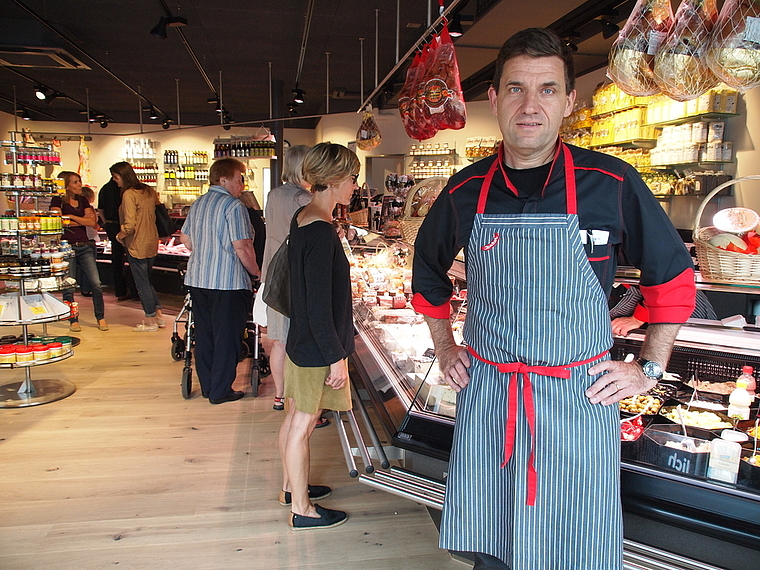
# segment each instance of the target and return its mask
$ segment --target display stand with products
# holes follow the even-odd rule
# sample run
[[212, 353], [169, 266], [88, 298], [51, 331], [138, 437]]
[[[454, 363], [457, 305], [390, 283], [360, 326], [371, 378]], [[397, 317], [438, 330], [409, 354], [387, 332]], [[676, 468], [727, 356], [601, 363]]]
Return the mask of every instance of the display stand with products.
[[164, 150], [164, 190], [160, 193], [172, 197], [172, 206], [191, 204], [204, 190], [207, 184], [209, 175], [208, 162], [208, 153], [204, 151], [188, 151]]
[[[32, 381], [31, 368], [64, 360], [72, 356], [71, 339], [37, 338], [29, 334], [28, 326], [58, 321], [69, 317], [72, 311], [70, 306], [59, 301], [47, 292], [58, 288], [67, 271], [63, 255], [41, 257], [40, 249], [32, 249], [42, 235], [61, 235], [61, 218], [50, 214], [40, 217], [38, 201], [41, 197], [51, 197], [58, 194], [52, 187], [26, 186], [17, 184], [20, 164], [13, 162], [13, 184], [0, 187], [15, 203], [15, 219], [7, 216], [0, 227], [0, 233], [4, 238], [3, 247], [8, 247], [6, 254], [16, 254], [0, 258], [0, 272], [8, 287], [17, 290], [0, 295], [0, 325], [21, 325], [22, 331], [19, 344], [0, 344], [0, 368], [24, 368], [24, 380], [0, 386], [0, 408], [18, 408], [48, 403], [70, 396], [77, 388], [65, 379], [39, 379]], [[28, 215], [21, 211], [20, 204], [23, 198], [34, 199], [34, 211]], [[16, 133], [11, 133], [12, 140], [1, 144], [17, 157], [19, 145], [14, 141]], [[47, 160], [25, 162], [27, 169], [35, 170]], [[25, 175], [27, 180], [36, 180], [38, 176], [35, 172]]]
[[445, 142], [443, 143], [421, 143], [418, 145], [412, 145], [409, 154], [413, 157], [408, 169], [409, 173], [416, 178], [424, 178], [432, 176], [450, 176], [457, 171], [455, 167], [457, 159], [455, 148], [451, 147]]
[[[375, 410], [370, 428], [391, 444], [384, 448], [386, 455], [400, 460], [389, 472], [357, 475], [361, 483], [426, 505], [434, 521], [439, 523], [456, 416], [456, 393], [443, 382], [434, 357], [433, 345], [423, 318], [408, 305], [408, 285], [413, 247], [397, 242], [389, 246], [377, 243], [375, 256], [355, 250], [356, 264], [351, 268], [357, 351], [352, 355], [354, 392], [362, 396], [362, 402]], [[742, 459], [735, 484], [707, 476], [706, 463], [677, 448], [681, 426], [665, 415], [646, 412], [642, 416], [641, 443], [627, 441], [622, 430], [621, 492], [625, 527], [624, 559], [626, 566], [650, 570], [755, 570], [760, 542], [757, 524], [760, 505], [760, 468], [751, 462], [755, 437], [750, 434], [759, 410], [755, 400], [750, 421], [737, 426], [749, 438], [742, 446]], [[697, 411], [695, 401], [709, 401], [720, 406], [722, 398], [695, 397], [691, 378], [701, 381], [699, 394], [713, 384], [724, 387], [737, 378], [743, 366], [760, 367], [760, 333], [716, 329], [695, 324], [682, 327], [668, 366], [672, 388], [662, 387], [659, 393], [665, 412], [677, 405]], [[463, 262], [456, 260], [449, 273], [455, 286], [451, 314], [456, 339], [466, 312], [466, 278]], [[626, 338], [616, 338], [611, 356], [622, 361], [628, 353], [638, 354], [644, 337], [635, 331]], [[403, 265], [394, 253], [399, 248], [407, 252]], [[622, 411], [621, 420], [634, 418], [635, 413]], [[698, 440], [696, 428], [688, 428], [690, 437]], [[708, 444], [718, 432], [708, 429]], [[579, 445], [569, 440], [561, 445]], [[353, 446], [346, 440], [343, 448]]]

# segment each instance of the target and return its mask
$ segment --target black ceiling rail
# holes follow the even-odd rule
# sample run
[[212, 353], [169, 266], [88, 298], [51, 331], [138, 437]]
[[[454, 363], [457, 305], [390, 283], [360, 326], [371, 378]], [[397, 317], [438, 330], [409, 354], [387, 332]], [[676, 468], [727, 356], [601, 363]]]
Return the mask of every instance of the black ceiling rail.
[[[578, 44], [602, 32], [601, 23], [599, 18], [604, 17], [610, 22], [617, 23], [627, 19], [635, 4], [635, 0], [588, 0], [561, 18], [546, 27], [553, 30], [562, 38], [571, 39], [573, 43]], [[462, 90], [466, 100], [471, 100], [485, 93], [492, 82], [495, 69], [495, 60], [461, 82]], [[577, 78], [600, 68], [607, 64], [600, 64], [581, 70], [577, 70]]]
[[51, 120], [55, 120], [57, 118], [55, 116], [48, 113], [30, 105], [22, 104], [19, 107], [18, 101], [14, 101], [14, 99], [0, 94], [0, 100], [4, 101], [13, 105], [16, 112], [25, 109], [34, 113], [50, 118]]
[[[214, 95], [214, 96], [218, 97], [218, 92], [210, 79], [203, 66], [186, 37], [181, 27], [175, 27], [175, 29], [185, 47], [193, 62], [196, 66], [207, 85]], [[168, 19], [169, 18], [174, 18], [173, 14], [164, 0], [158, 0]]]
[[[5, 69], [9, 72], [14, 74], [36, 85], [46, 87], [56, 93], [55, 98], [68, 100], [80, 106], [85, 110], [84, 112], [89, 113], [88, 119], [96, 116], [101, 117], [108, 122], [115, 122], [113, 118], [93, 108], [86, 103], [84, 103], [41, 82], [10, 66], [6, 66]], [[56, 121], [56, 117], [42, 111], [35, 111], [52, 119]], [[35, 110], [35, 108], [28, 105], [22, 105], [30, 110]]]
[[168, 114], [163, 111], [156, 105], [135, 89], [114, 73], [106, 66], [101, 63], [93, 56], [67, 37], [54, 26], [20, 0], [13, 0], [15, 4], [25, 11], [44, 26], [94, 63], [98, 67], [131, 92], [138, 96], [157, 111], [168, 117]]

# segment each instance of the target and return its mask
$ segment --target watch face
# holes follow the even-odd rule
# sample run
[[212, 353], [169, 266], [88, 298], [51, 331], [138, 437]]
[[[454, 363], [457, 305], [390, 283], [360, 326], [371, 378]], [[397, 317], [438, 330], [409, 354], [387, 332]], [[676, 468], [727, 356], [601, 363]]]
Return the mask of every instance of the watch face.
[[660, 379], [663, 373], [662, 368], [658, 363], [652, 361], [648, 361], [642, 365], [643, 371], [646, 376], [652, 378]]

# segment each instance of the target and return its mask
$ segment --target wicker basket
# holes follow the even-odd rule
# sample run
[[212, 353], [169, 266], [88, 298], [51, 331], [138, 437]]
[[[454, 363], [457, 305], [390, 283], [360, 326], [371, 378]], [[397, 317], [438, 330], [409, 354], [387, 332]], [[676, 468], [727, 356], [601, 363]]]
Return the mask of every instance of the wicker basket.
[[415, 241], [420, 227], [424, 219], [424, 216], [414, 215], [413, 209], [416, 203], [417, 194], [423, 194], [432, 191], [436, 197], [448, 181], [448, 177], [442, 176], [435, 176], [424, 179], [411, 188], [408, 193], [403, 216], [400, 221], [400, 226], [403, 242], [413, 245]]
[[355, 211], [349, 213], [349, 217], [353, 225], [357, 226], [368, 227], [368, 216], [369, 208], [364, 208], [359, 210]]
[[704, 279], [742, 283], [760, 283], [760, 255], [752, 255], [727, 251], [710, 244], [709, 239], [720, 231], [713, 226], [700, 227], [699, 223], [707, 203], [716, 195], [729, 186], [750, 180], [760, 180], [760, 175], [750, 175], [729, 181], [716, 187], [702, 202], [697, 212], [694, 225], [693, 239], [701, 273]]

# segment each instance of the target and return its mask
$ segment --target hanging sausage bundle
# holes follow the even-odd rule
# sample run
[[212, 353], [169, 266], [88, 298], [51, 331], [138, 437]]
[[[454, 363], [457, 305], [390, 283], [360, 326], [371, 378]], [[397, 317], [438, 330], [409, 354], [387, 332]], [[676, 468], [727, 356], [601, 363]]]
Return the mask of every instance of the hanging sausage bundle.
[[441, 33], [435, 36], [415, 57], [408, 70], [405, 83], [401, 91], [398, 104], [402, 120], [408, 136], [421, 141], [432, 138], [439, 130], [464, 128], [466, 121], [466, 112], [455, 51], [447, 26], [444, 24]]
[[675, 22], [671, 30], [655, 56], [653, 68], [655, 82], [664, 95], [678, 101], [686, 101], [695, 99], [718, 84], [718, 80], [707, 65], [704, 56], [710, 37], [711, 32], [718, 16], [716, 0], [682, 0], [675, 15]]
[[622, 91], [632, 96], [648, 96], [657, 94], [660, 90], [655, 81], [651, 66], [654, 56], [670, 30], [673, 22], [673, 14], [669, 0], [638, 0], [631, 14], [612, 47], [609, 56], [608, 77], [614, 81]]
[[754, 0], [726, 0], [721, 10], [706, 52], [706, 62], [719, 79], [734, 89], [745, 91], [760, 85], [760, 3]]

